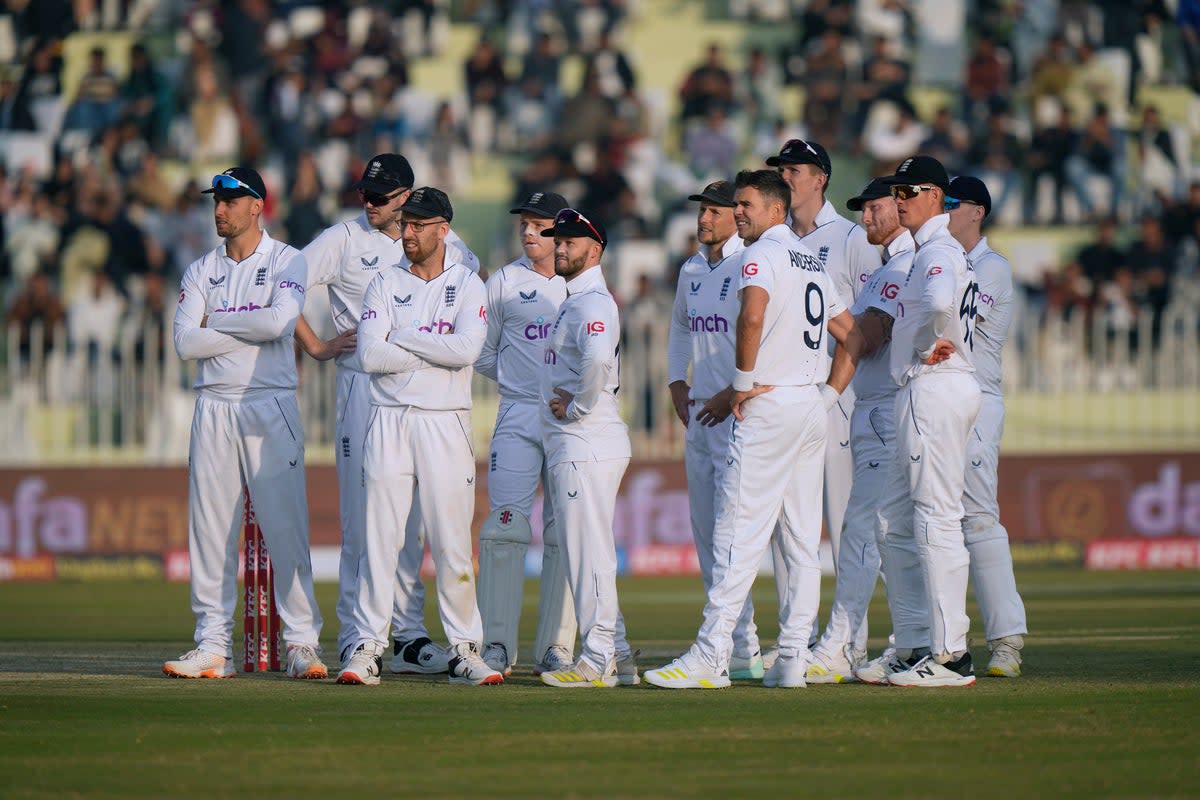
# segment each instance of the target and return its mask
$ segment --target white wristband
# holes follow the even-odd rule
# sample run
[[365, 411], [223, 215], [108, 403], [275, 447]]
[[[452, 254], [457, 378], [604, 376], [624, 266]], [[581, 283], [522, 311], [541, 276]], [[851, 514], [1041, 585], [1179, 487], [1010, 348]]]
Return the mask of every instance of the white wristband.
[[735, 375], [732, 383], [732, 387], [735, 391], [744, 392], [752, 390], [755, 384], [754, 379], [754, 373], [751, 371], [743, 371], [735, 368]]

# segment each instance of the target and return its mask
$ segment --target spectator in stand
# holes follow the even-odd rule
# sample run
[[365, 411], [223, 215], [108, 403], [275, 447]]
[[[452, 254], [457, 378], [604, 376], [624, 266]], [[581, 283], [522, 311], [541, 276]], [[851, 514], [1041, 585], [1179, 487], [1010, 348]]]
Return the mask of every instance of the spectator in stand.
[[1138, 169], [1138, 211], [1154, 211], [1167, 207], [1182, 194], [1182, 181], [1171, 135], [1164, 127], [1157, 106], [1148, 105], [1143, 108], [1141, 128], [1137, 137]]
[[528, 50], [523, 59], [521, 78], [522, 82], [534, 77], [539, 81], [544, 93], [544, 99], [548, 102], [556, 102], [561, 99], [560, 76], [562, 60], [562, 55], [554, 39], [549, 33], [541, 32], [536, 37], [532, 47]]
[[1124, 157], [1117, 154], [1119, 137], [1114, 130], [1108, 110], [1103, 104], [1097, 104], [1093, 115], [1084, 127], [1076, 151], [1068, 156], [1065, 166], [1066, 177], [1087, 218], [1095, 219], [1095, 204], [1089, 184], [1090, 177], [1097, 175], [1106, 178], [1110, 184], [1109, 201], [1110, 214], [1122, 218], [1125, 176], [1123, 168]]
[[736, 102], [749, 123], [751, 139], [766, 134], [780, 114], [779, 95], [783, 87], [783, 74], [776, 61], [770, 58], [762, 47], [755, 47], [748, 53], [746, 65], [738, 77], [735, 95]]
[[18, 293], [6, 317], [6, 323], [9, 328], [17, 326], [18, 350], [22, 364], [28, 364], [31, 358], [36, 329], [40, 330], [41, 342], [41, 351], [39, 355], [43, 357], [49, 353], [57, 339], [60, 327], [66, 322], [66, 312], [47, 271], [42, 267], [32, 275], [23, 290]]
[[1140, 238], [1131, 245], [1128, 257], [1128, 264], [1136, 286], [1135, 295], [1150, 309], [1153, 341], [1154, 347], [1158, 345], [1163, 314], [1170, 300], [1169, 287], [1176, 271], [1176, 252], [1166, 241], [1161, 221], [1152, 215], [1142, 217], [1140, 226], [1141, 232]]
[[987, 121], [986, 132], [972, 139], [966, 156], [967, 172], [978, 176], [990, 185], [999, 180], [1002, 187], [993, 206], [996, 217], [1002, 215], [1013, 193], [1020, 185], [1019, 167], [1024, 157], [1024, 150], [1017, 137], [1010, 129], [1010, 119], [1006, 104], [999, 103]]
[[595, 68], [600, 81], [601, 91], [611, 99], [619, 98], [636, 87], [636, 75], [626, 54], [612, 43], [611, 36], [609, 32], [601, 32], [596, 50], [587, 57]]
[[1185, 201], [1171, 203], [1165, 210], [1163, 216], [1164, 231], [1169, 242], [1176, 247], [1184, 240], [1193, 236], [1197, 221], [1200, 221], [1200, 179], [1190, 183]]
[[112, 363], [121, 321], [125, 311], [126, 303], [124, 298], [113, 286], [108, 274], [103, 271], [92, 272], [85, 287], [72, 300], [67, 313], [68, 344], [77, 368], [85, 369]]
[[1077, 261], [1071, 261], [1065, 265], [1060, 275], [1046, 274], [1046, 292], [1047, 314], [1052, 317], [1056, 317], [1066, 324], [1080, 318], [1086, 326], [1090, 319], [1092, 303], [1096, 288], [1092, 281], [1084, 275], [1082, 268]]
[[842, 116], [844, 97], [848, 82], [848, 66], [842, 51], [843, 37], [839, 29], [829, 27], [805, 59], [805, 82], [806, 90], [803, 114], [804, 122], [812, 139], [834, 143], [841, 142]]
[[304, 246], [329, 225], [320, 207], [321, 182], [315, 158], [311, 152], [305, 151], [299, 156], [295, 177], [289, 195], [288, 212], [283, 224], [287, 232], [287, 240], [300, 249]]
[[[222, 3], [222, 21], [219, 48], [223, 63], [227, 65], [232, 78], [232, 95], [243, 104], [252, 107], [257, 107], [261, 100], [261, 92], [268, 62], [265, 51], [266, 31], [272, 19], [274, 3], [269, 0], [235, 0]], [[334, 26], [328, 24], [323, 32], [316, 37], [318, 39]]]
[[[582, 86], [579, 92], [567, 102], [564, 108], [560, 125], [558, 141], [559, 145], [568, 150], [583, 142], [597, 140], [607, 135], [615, 108], [613, 101], [606, 97], [601, 90], [599, 76], [589, 63], [585, 69]], [[586, 208], [594, 207], [582, 204]]]
[[469, 103], [472, 110], [487, 105], [499, 114], [504, 94], [508, 86], [508, 81], [501, 56], [492, 41], [485, 36], [480, 39], [464, 65], [464, 79]]
[[738, 152], [738, 143], [731, 130], [726, 110], [721, 104], [714, 102], [707, 112], [702, 125], [694, 123], [685, 133], [684, 150], [687, 155], [689, 167], [701, 183], [724, 176], [731, 175], [735, 172], [735, 163]]
[[167, 278], [171, 286], [178, 286], [187, 266], [218, 245], [220, 241], [214, 231], [212, 205], [199, 203], [200, 187], [189, 181], [176, 195], [173, 213], [164, 215], [162, 241], [169, 254]]
[[983, 34], [977, 39], [974, 50], [967, 64], [963, 103], [963, 114], [972, 134], [982, 134], [998, 104], [1007, 102], [1010, 90], [1009, 81], [1010, 59], [1007, 52], [998, 46], [990, 35]]
[[1107, 282], [1112, 280], [1118, 270], [1129, 265], [1125, 252], [1116, 245], [1117, 221], [1112, 217], [1106, 217], [1098, 223], [1096, 231], [1096, 241], [1081, 249], [1076, 259], [1084, 276], [1097, 291]]
[[926, 140], [929, 129], [915, 118], [915, 109], [906, 102], [897, 106], [894, 121], [886, 124], [879, 121], [863, 133], [863, 145], [866, 152], [874, 161], [872, 174], [881, 174], [892, 173], [903, 160], [917, 153], [922, 142]]
[[706, 58], [701, 64], [691, 70], [684, 82], [679, 93], [682, 104], [681, 118], [685, 123], [690, 119], [704, 115], [712, 102], [722, 103], [727, 107], [733, 101], [734, 87], [732, 75], [724, 63], [723, 51], [718, 43], [713, 42], [708, 45]]
[[609, 234], [610, 245], [616, 241], [612, 229], [621, 218], [623, 209], [628, 208], [628, 203], [633, 197], [629, 184], [613, 162], [606, 142], [602, 142], [597, 146], [593, 171], [584, 177], [584, 191], [578, 206], [592, 210], [604, 225], [610, 228]]
[[121, 95], [124, 106], [124, 114], [134, 121], [143, 139], [156, 149], [165, 141], [168, 125], [168, 106], [170, 102], [170, 93], [165, 80], [158, 74], [150, 60], [145, 45], [136, 42], [130, 49], [129, 73], [121, 87]]
[[166, 353], [166, 331], [169, 324], [168, 311], [174, 307], [168, 305], [168, 300], [173, 304], [176, 298], [174, 287], [168, 287], [161, 273], [151, 272], [146, 275], [143, 302], [132, 307], [123, 322], [124, 331], [122, 335], [133, 342], [134, 359], [139, 365], [151, 362], [162, 366]]
[[467, 178], [460, 167], [465, 161], [468, 144], [467, 132], [462, 124], [456, 119], [453, 107], [448, 101], [442, 101], [438, 106], [429, 136], [428, 149], [432, 173], [431, 185], [439, 186], [450, 192], [460, 191]]
[[196, 95], [189, 109], [190, 134], [188, 145], [180, 148], [181, 152], [187, 154], [193, 164], [200, 165], [210, 163], [238, 163], [241, 145], [241, 132], [238, 118], [228, 98], [222, 93], [214, 70], [202, 65], [194, 75]]
[[61, 43], [57, 40], [35, 42], [17, 87], [10, 111], [12, 130], [33, 131], [40, 129], [37, 111], [42, 101], [55, 101], [62, 95], [61, 76], [62, 60], [60, 52]]
[[1048, 176], [1053, 180], [1054, 202], [1054, 224], [1064, 224], [1063, 197], [1067, 182], [1065, 166], [1068, 159], [1077, 153], [1079, 145], [1079, 135], [1073, 127], [1070, 108], [1064, 105], [1060, 107], [1057, 125], [1036, 131], [1024, 162], [1029, 175], [1026, 185], [1025, 206], [1025, 224], [1035, 224], [1038, 218], [1037, 207], [1039, 182], [1042, 176]]
[[854, 99], [856, 104], [850, 132], [856, 139], [867, 125], [873, 106], [880, 101], [889, 101], [897, 105], [908, 104], [907, 95], [911, 72], [908, 64], [892, 55], [888, 40], [882, 36], [871, 39], [871, 49], [862, 66], [862, 77], [852, 88]]
[[68, 110], [63, 124], [64, 130], [85, 130], [95, 134], [115, 123], [121, 108], [119, 97], [120, 86], [116, 78], [107, 65], [105, 48], [97, 46], [90, 51], [88, 69], [80, 79], [75, 100]]
[[1030, 81], [1030, 93], [1032, 100], [1032, 111], [1036, 116], [1039, 112], [1039, 104], [1048, 99], [1062, 103], [1066, 101], [1067, 95], [1075, 80], [1075, 65], [1067, 42], [1063, 34], [1055, 34], [1050, 39], [1045, 50], [1034, 66]]
[[1176, 13], [1176, 21], [1180, 27], [1182, 51], [1188, 68], [1188, 82], [1194, 91], [1200, 92], [1200, 0], [1179, 0]]
[[152, 212], [163, 213], [169, 212], [175, 201], [175, 197], [166, 178], [160, 171], [160, 160], [155, 151], [148, 151], [142, 155], [137, 172], [127, 181], [130, 197]]
[[914, 152], [932, 156], [941, 162], [950, 174], [957, 174], [962, 172], [965, 166], [968, 142], [968, 137], [963, 125], [951, 115], [949, 108], [943, 106], [936, 111], [933, 121], [925, 138]]
[[1131, 351], [1137, 352], [1139, 342], [1139, 325], [1141, 314], [1140, 304], [1136, 295], [1136, 284], [1132, 271], [1127, 267], [1122, 267], [1116, 271], [1112, 279], [1104, 282], [1098, 290], [1096, 308], [1104, 314], [1106, 339], [1109, 349], [1126, 347]]

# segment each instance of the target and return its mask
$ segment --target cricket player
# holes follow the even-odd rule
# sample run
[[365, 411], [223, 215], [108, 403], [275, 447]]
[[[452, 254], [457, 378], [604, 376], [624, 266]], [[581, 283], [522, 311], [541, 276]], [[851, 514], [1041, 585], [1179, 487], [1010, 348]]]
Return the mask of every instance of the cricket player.
[[[519, 215], [517, 226], [524, 254], [492, 275], [487, 282], [487, 336], [475, 370], [499, 384], [500, 402], [489, 454], [488, 489], [490, 513], [480, 532], [479, 605], [483, 619], [485, 663], [507, 676], [517, 660], [519, 619], [522, 606], [526, 551], [532, 537], [529, 521], [539, 480], [546, 486], [546, 460], [541, 431], [540, 384], [546, 341], [567, 291], [564, 279], [555, 273], [554, 242], [540, 233], [552, 226], [555, 215], [569, 206], [563, 196], [552, 192], [534, 192], [510, 212]], [[533, 674], [568, 669], [574, 663], [575, 611], [568, 592], [559, 538], [549, 494], [543, 494], [543, 550], [538, 625], [533, 654]]]
[[[720, 179], [689, 198], [700, 203], [697, 219], [697, 238], [701, 249], [685, 261], [680, 269], [668, 341], [668, 379], [673, 405], [680, 420], [686, 426], [685, 461], [691, 524], [705, 591], [711, 588], [714, 556], [713, 532], [716, 516], [715, 502], [724, 471], [733, 420], [730, 411], [738, 298], [737, 290], [743, 246], [734, 218], [734, 184]], [[752, 600], [748, 596], [734, 628], [730, 679], [762, 679], [764, 670], [755, 624]], [[692, 372], [692, 385], [687, 382], [689, 365]]]
[[[898, 387], [896, 399], [896, 460], [883, 492], [879, 522], [887, 542], [887, 581], [898, 659], [907, 667], [886, 676], [892, 685], [931, 687], [972, 685], [976, 680], [967, 641], [969, 622], [965, 609], [969, 562], [962, 531], [963, 497], [968, 438], [980, 407], [980, 390], [974, 374], [972, 350], [979, 289], [962, 247], [950, 234], [943, 205], [950, 182], [940, 161], [921, 155], [904, 160], [889, 181], [901, 224], [911, 232], [918, 247], [907, 279], [900, 290], [890, 352], [890, 372]], [[897, 608], [921, 608], [926, 608], [924, 627], [911, 626]], [[925, 597], [916, 590], [924, 577]]]
[[[738, 232], [747, 245], [742, 257], [732, 408], [735, 417], [717, 509], [712, 586], [696, 642], [685, 654], [662, 668], [645, 673], [649, 683], [666, 688], [722, 688], [730, 685], [729, 670], [733, 630], [774, 531], [790, 579], [780, 609], [779, 655], [762, 679], [768, 687], [803, 687], [809, 659], [809, 643], [819, 600], [820, 578], [819, 554], [821, 494], [828, 410], [851, 379], [863, 343], [852, 318], [817, 257], [804, 246], [785, 223], [791, 192], [778, 171], [743, 171], [736, 176], [735, 213]], [[831, 335], [838, 343], [831, 360], [825, 337]]]
[[415, 529], [402, 523], [409, 519], [414, 495], [418, 496], [437, 573], [438, 606], [450, 647], [448, 668], [450, 684], [502, 684], [504, 676], [486, 666], [479, 654], [483, 628], [476, 603], [470, 527], [473, 513], [475, 469], [470, 420], [472, 367], [481, 350], [486, 332], [484, 283], [470, 269], [449, 259], [445, 243], [454, 211], [447, 195], [433, 187], [414, 189], [401, 208], [402, 243], [411, 266], [387, 268], [373, 278], [365, 293], [356, 348], [363, 367], [370, 374], [371, 413], [364, 446], [363, 475], [366, 486], [365, 545], [360, 562], [354, 621], [359, 638], [337, 679], [340, 684], [378, 684], [393, 599], [397, 559]]
[[[410, 266], [401, 241], [400, 209], [411, 193], [414, 178], [410, 163], [401, 154], [383, 153], [372, 157], [355, 186], [363, 203], [362, 215], [329, 227], [303, 249], [309, 268], [309, 285], [328, 285], [335, 337], [327, 342], [320, 340], [303, 316], [297, 322], [295, 336], [305, 351], [318, 360], [337, 359], [337, 383], [335, 432], [342, 545], [339, 566], [339, 597], [336, 609], [339, 621], [338, 648], [343, 665], [348, 657], [347, 647], [359, 638], [352, 617], [365, 532], [365, 486], [362, 475], [363, 446], [370, 409], [368, 397], [369, 375], [363, 369], [355, 347], [363, 296], [370, 281], [384, 269]], [[390, 668], [393, 673], [445, 673], [449, 662], [445, 649], [433, 643], [424, 625], [424, 588], [419, 576], [424, 547], [422, 535], [407, 536], [397, 564], [396, 595], [392, 621], [394, 647]], [[478, 272], [478, 260], [452, 230], [445, 239], [450, 260]], [[422, 520], [416, 503], [408, 522], [419, 531]]]
[[979, 414], [967, 445], [968, 464], [965, 478], [963, 532], [970, 559], [970, 571], [991, 656], [986, 675], [1017, 678], [1021, 671], [1021, 653], [1027, 628], [1025, 610], [1016, 585], [1007, 531], [999, 520], [997, 468], [1005, 411], [1002, 390], [1001, 356], [1010, 328], [1013, 290], [1012, 271], [1008, 261], [990, 248], [981, 228], [991, 209], [991, 197], [984, 182], [972, 176], [958, 176], [951, 182], [946, 204], [951, 235], [962, 245], [979, 284], [978, 309], [974, 339], [974, 366], [982, 394]]
[[235, 673], [232, 657], [232, 617], [237, 601], [238, 546], [242, 519], [243, 487], [247, 487], [274, 566], [276, 602], [283, 625], [289, 677], [312, 679], [328, 677], [318, 654], [322, 619], [313, 590], [304, 458], [304, 438], [296, 399], [297, 375], [291, 339], [304, 299], [307, 269], [302, 253], [270, 237], [260, 226], [267, 190], [257, 171], [246, 167], [234, 167], [215, 177], [206, 193], [213, 194], [216, 231], [225, 243], [191, 264], [184, 273], [172, 332], [179, 358], [197, 361], [197, 395], [189, 449], [189, 543], [191, 606], [196, 616], [195, 649], [163, 665], [165, 675], [187, 678], [231, 678]]
[[[868, 240], [865, 231], [853, 222], [838, 214], [833, 204], [825, 197], [832, 171], [831, 161], [825, 148], [819, 142], [791, 139], [784, 144], [778, 155], [767, 158], [766, 165], [777, 168], [791, 190], [789, 224], [805, 246], [818, 256], [839, 295], [848, 304], [854, 303], [867, 279], [881, 264], [879, 252]], [[854, 387], [850, 385], [830, 412], [825, 461], [824, 512], [835, 568], [839, 560], [840, 540], [854, 472], [850, 445], [851, 433], [850, 417], [855, 403]], [[867, 632], [865, 619], [861, 629], [856, 631], [854, 655], [865, 659]], [[777, 571], [782, 566], [777, 550], [775, 561]]]
[[883, 247], [888, 260], [869, 277], [851, 310], [866, 343], [851, 385], [855, 399], [851, 422], [851, 450], [853, 455], [854, 473], [838, 557], [835, 595], [828, 622], [806, 673], [806, 683], [844, 683], [857, 681], [854, 670], [865, 662], [864, 653], [856, 649], [855, 632], [865, 628], [864, 622], [880, 568], [881, 543], [877, 543], [875, 519], [885, 479], [895, 458], [894, 406], [897, 387], [890, 374], [889, 342], [897, 308], [897, 293], [907, 277], [916, 246], [910, 232], [899, 224], [896, 205], [886, 181], [876, 178], [846, 203], [851, 211], [860, 211], [869, 243]]
[[570, 207], [557, 213], [552, 226], [540, 234], [554, 239], [555, 272], [566, 281], [567, 295], [551, 328], [541, 378], [542, 426], [551, 500], [580, 633], [581, 653], [573, 667], [541, 673], [541, 682], [556, 688], [601, 688], [636, 684], [640, 681], [619, 608], [616, 589], [617, 567], [613, 529], [617, 491], [631, 455], [628, 431], [618, 409], [620, 323], [616, 304], [606, 285], [600, 261], [608, 240], [603, 225]]

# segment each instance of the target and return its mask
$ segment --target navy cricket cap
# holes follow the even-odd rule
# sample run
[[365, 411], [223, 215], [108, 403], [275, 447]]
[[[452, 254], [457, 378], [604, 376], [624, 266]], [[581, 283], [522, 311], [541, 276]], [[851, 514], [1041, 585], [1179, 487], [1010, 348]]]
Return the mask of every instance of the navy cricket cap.
[[734, 201], [735, 185], [729, 181], [719, 180], [708, 184], [700, 193], [688, 196], [688, 200], [706, 202], [713, 205], [731, 208], [735, 205]]
[[399, 189], [407, 189], [414, 185], [414, 173], [408, 161], [404, 156], [392, 153], [384, 153], [375, 156], [367, 163], [361, 179], [354, 184], [354, 188], [383, 195], [387, 195]]
[[558, 236], [570, 238], [575, 237], [582, 237], [591, 238], [600, 243], [604, 248], [607, 244], [607, 235], [604, 226], [600, 223], [574, 209], [569, 208], [559, 211], [555, 216], [553, 226], [540, 232], [542, 237], [553, 237]]
[[511, 214], [529, 213], [552, 220], [558, 212], [569, 207], [569, 204], [562, 195], [552, 192], [533, 192], [521, 204], [509, 210]]
[[831, 176], [832, 169], [830, 157], [824, 147], [820, 143], [796, 139], [791, 139], [786, 142], [777, 156], [768, 157], [765, 162], [768, 166], [777, 167], [783, 164], [814, 164], [823, 170], [827, 176]]
[[890, 188], [884, 179], [874, 178], [865, 185], [857, 195], [847, 200], [846, 205], [850, 211], [861, 211], [866, 202], [872, 200], [890, 196]]
[[978, 178], [973, 176], [959, 175], [950, 182], [947, 197], [977, 204], [983, 207], [985, 215], [990, 214], [992, 204], [990, 194], [984, 182]]
[[453, 208], [447, 195], [440, 190], [432, 187], [421, 187], [413, 191], [401, 206], [400, 212], [421, 218], [444, 217], [448, 223], [453, 217]]
[[214, 194], [221, 198], [230, 199], [243, 196], [250, 196], [265, 201], [267, 196], [267, 191], [264, 183], [258, 172], [250, 167], [238, 166], [226, 170], [213, 178], [210, 188], [202, 190], [202, 194]]
[[930, 156], [918, 155], [904, 160], [899, 166], [894, 175], [883, 179], [889, 185], [913, 185], [932, 184], [948, 192], [950, 181], [945, 167], [936, 159]]

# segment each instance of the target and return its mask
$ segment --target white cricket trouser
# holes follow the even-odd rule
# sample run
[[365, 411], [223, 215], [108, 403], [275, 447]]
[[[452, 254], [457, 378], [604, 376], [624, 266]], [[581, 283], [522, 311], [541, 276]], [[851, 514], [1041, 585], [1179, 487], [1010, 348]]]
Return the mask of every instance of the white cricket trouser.
[[[888, 595], [898, 649], [929, 646], [940, 660], [966, 650], [969, 625], [966, 608], [969, 559], [962, 532], [963, 504], [967, 441], [980, 406], [980, 389], [971, 373], [943, 372], [917, 376], [899, 389], [896, 398], [896, 457], [881, 503], [881, 529], [886, 538]], [[923, 577], [924, 597], [915, 592]]]
[[407, 525], [415, 496], [419, 501], [436, 570], [438, 605], [448, 644], [481, 643], [482, 627], [476, 601], [471, 529], [474, 506], [475, 462], [470, 438], [470, 411], [429, 411], [408, 407], [374, 406], [365, 439], [364, 470], [366, 485], [366, 541], [359, 572], [358, 598], [353, 619], [360, 632], [359, 642], [372, 642], [381, 648], [386, 644], [389, 616], [393, 606], [396, 565], [401, 550], [416, 534], [416, 526]]
[[[865, 639], [867, 612], [881, 564], [880, 550], [876, 538], [877, 517], [886, 477], [892, 471], [895, 455], [894, 397], [874, 402], [857, 401], [851, 420], [851, 443], [854, 465], [853, 485], [846, 511], [841, 544], [838, 556], [835, 595], [829, 621], [818, 648], [831, 654], [840, 653], [849, 645], [860, 651], [866, 651]], [[856, 631], [864, 634], [861, 642], [856, 635]]]
[[243, 487], [247, 488], [273, 564], [275, 597], [286, 643], [317, 646], [323, 621], [313, 591], [304, 459], [304, 440], [295, 394], [287, 390], [257, 398], [228, 401], [201, 394], [196, 401], [189, 448], [189, 542], [191, 605], [196, 618], [195, 640], [197, 648], [232, 659], [232, 628], [238, 593], [237, 577], [239, 541], [244, 521]]
[[1025, 609], [1016, 585], [1007, 531], [999, 520], [999, 509], [997, 497], [999, 448], [1003, 430], [1005, 409], [1002, 396], [984, 393], [982, 397], [980, 411], [968, 441], [965, 482], [963, 531], [970, 558], [970, 573], [983, 622], [986, 639], [990, 641], [1006, 636], [1027, 633]]
[[[340, 521], [342, 536], [339, 565], [339, 595], [336, 610], [340, 625], [337, 643], [339, 654], [351, 644], [369, 636], [356, 628], [353, 621], [357, 597], [360, 561], [364, 550], [366, 493], [363, 472], [363, 450], [370, 410], [368, 374], [339, 367], [337, 371], [336, 419], [335, 428]], [[423, 542], [419, 535], [407, 536], [399, 555], [392, 626], [396, 641], [405, 641], [428, 636], [424, 623], [424, 586], [420, 579], [420, 569], [423, 556]], [[419, 511], [415, 508], [408, 521], [420, 530]]]
[[[513, 508], [530, 518], [539, 480], [545, 488], [548, 482], [543, 442], [541, 436], [541, 404], [538, 400], [501, 402], [492, 438], [488, 477], [488, 491], [490, 512], [506, 506]], [[559, 645], [573, 652], [576, 632], [575, 612], [564, 573], [562, 581], [543, 581], [541, 587], [534, 659], [540, 659], [549, 645]], [[548, 491], [543, 490], [543, 564], [549, 559], [561, 558], [560, 537]], [[484, 629], [484, 642], [500, 641], [499, 637], [494, 631]], [[562, 609], [560, 614], [547, 614], [549, 608]], [[512, 620], [511, 630], [517, 630], [519, 620]], [[516, 659], [515, 651], [510, 657]]]
[[607, 672], [617, 658], [628, 655], [630, 651], [617, 597], [616, 582], [617, 564], [613, 531], [616, 499], [622, 477], [630, 459], [564, 462], [548, 467], [548, 486], [560, 531], [568, 583], [574, 601], [582, 647], [580, 657], [601, 673]]
[[[706, 593], [711, 589], [714, 560], [714, 528], [717, 516], [716, 505], [718, 494], [725, 470], [730, 444], [730, 433], [734, 419], [732, 413], [719, 425], [708, 427], [695, 421], [694, 413], [703, 407], [707, 400], [695, 400], [691, 402], [693, 417], [686, 430], [684, 462], [687, 482], [691, 524], [703, 583]], [[740, 657], [747, 658], [760, 651], [752, 599], [748, 593], [733, 630], [733, 653]]]
[[780, 630], [778, 641], [780, 652], [806, 658], [821, 591], [819, 551], [824, 454], [827, 417], [817, 387], [810, 386], [778, 386], [744, 404], [745, 420], [733, 423], [725, 473], [720, 489], [714, 533], [714, 563], [713, 580], [694, 651], [715, 669], [727, 669], [732, 652], [732, 632], [774, 531], [788, 575], [787, 589], [779, 610]]

